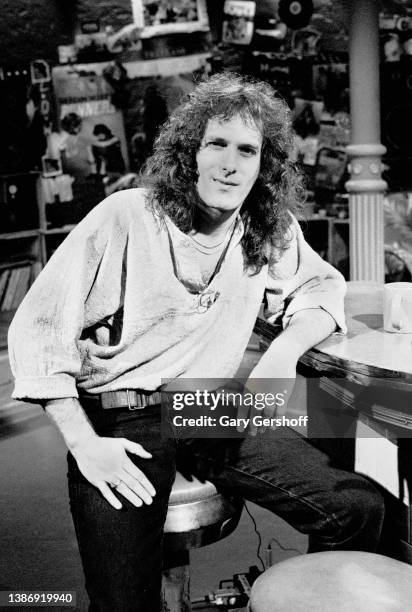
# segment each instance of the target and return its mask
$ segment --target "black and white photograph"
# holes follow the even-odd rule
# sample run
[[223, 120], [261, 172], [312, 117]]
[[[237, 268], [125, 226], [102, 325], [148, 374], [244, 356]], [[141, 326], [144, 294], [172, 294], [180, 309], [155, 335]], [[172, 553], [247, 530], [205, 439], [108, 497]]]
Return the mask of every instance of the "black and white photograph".
[[17, 0], [0, 6], [0, 552], [0, 610], [71, 610], [78, 612], [408, 612], [412, 611], [412, 0], [129, 0], [63, 3], [52, 0]]

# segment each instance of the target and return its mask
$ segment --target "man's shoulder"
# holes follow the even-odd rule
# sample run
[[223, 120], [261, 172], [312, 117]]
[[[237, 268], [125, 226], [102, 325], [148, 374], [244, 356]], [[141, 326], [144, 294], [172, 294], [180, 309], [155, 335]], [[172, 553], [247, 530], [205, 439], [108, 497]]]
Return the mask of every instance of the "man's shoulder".
[[132, 211], [145, 208], [146, 203], [147, 193], [147, 189], [141, 188], [131, 188], [118, 191], [106, 197], [101, 204], [117, 212], [132, 210]]
[[142, 188], [133, 188], [119, 191], [110, 195], [96, 207], [98, 213], [107, 220], [111, 220], [122, 223], [123, 222], [127, 223], [138, 219], [141, 223], [146, 219], [153, 219], [153, 214], [147, 198], [147, 190]]
[[86, 234], [98, 234], [107, 236], [115, 232], [118, 236], [125, 235], [136, 232], [143, 232], [155, 224], [155, 220], [147, 199], [147, 190], [139, 188], [134, 188], [113, 193], [101, 202], [81, 221], [76, 229], [78, 234], [80, 231]]

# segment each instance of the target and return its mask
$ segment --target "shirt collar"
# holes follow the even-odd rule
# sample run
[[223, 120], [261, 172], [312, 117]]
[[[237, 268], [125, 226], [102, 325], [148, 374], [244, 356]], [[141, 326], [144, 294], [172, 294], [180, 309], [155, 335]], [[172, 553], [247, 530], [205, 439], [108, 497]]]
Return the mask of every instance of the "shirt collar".
[[[200, 291], [204, 286], [204, 282], [201, 277], [199, 268], [193, 256], [193, 244], [189, 237], [176, 226], [169, 216], [165, 215], [165, 223], [169, 239], [170, 249], [176, 276], [190, 291]], [[244, 224], [239, 214], [236, 219], [235, 224], [222, 266], [231, 253], [239, 244], [244, 233]]]
[[[178, 228], [168, 215], [165, 215], [165, 221], [167, 229], [173, 245], [174, 250], [178, 253], [186, 249], [192, 245], [187, 235]], [[230, 250], [240, 242], [244, 234], [244, 224], [240, 214], [236, 217], [235, 226], [231, 238], [228, 251]]]

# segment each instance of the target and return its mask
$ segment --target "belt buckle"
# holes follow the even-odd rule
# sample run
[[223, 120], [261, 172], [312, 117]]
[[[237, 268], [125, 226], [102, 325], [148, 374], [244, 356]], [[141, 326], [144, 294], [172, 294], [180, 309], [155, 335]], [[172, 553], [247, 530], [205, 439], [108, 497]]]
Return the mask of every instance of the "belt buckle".
[[128, 389], [126, 389], [127, 400], [128, 408], [129, 411], [133, 411], [140, 410], [144, 409], [145, 406], [133, 406], [131, 405], [130, 396], [130, 390]]

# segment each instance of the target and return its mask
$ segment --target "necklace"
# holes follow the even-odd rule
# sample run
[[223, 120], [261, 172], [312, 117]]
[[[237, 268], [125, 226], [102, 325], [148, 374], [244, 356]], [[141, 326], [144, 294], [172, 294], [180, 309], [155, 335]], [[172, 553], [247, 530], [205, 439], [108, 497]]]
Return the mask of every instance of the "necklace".
[[223, 240], [220, 242], [213, 245], [207, 245], [197, 240], [194, 236], [190, 236], [190, 237], [197, 245], [203, 249], [210, 251], [214, 250], [221, 246], [227, 240], [227, 236], [225, 236]]
[[226, 243], [230, 238], [233, 232], [233, 227], [234, 229], [235, 221], [228, 229], [225, 234], [223, 239], [218, 243], [211, 245], [207, 245], [201, 242], [192, 235], [189, 236], [194, 243], [194, 246], [196, 249], [204, 254], [213, 254], [219, 251], [220, 247]]

